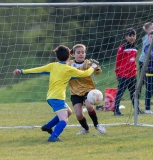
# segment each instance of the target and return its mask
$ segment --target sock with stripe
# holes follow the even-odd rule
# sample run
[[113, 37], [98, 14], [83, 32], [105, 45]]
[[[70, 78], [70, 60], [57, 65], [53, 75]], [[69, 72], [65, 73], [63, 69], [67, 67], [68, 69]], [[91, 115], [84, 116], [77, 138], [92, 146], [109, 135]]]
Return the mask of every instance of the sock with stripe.
[[88, 112], [88, 113], [93, 122], [94, 126], [96, 127], [98, 124], [98, 119], [96, 113], [96, 111], [94, 110], [90, 112]]
[[82, 120], [79, 120], [79, 122], [84, 129], [88, 131], [89, 130], [89, 126], [88, 125], [85, 117], [84, 116]]

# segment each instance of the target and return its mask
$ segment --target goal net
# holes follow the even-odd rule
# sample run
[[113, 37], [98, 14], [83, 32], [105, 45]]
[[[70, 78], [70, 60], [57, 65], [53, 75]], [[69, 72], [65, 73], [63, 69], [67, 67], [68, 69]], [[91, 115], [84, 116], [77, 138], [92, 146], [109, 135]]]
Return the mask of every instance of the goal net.
[[[0, 4], [0, 58], [0, 104], [2, 112], [0, 114], [2, 120], [0, 126], [3, 127], [9, 126], [11, 120], [18, 118], [11, 126], [40, 126], [42, 124], [43, 114], [48, 116], [43, 122], [49, 121], [48, 117], [49, 117], [46, 100], [46, 94], [48, 87], [48, 75], [30, 75], [14, 76], [13, 72], [16, 68], [21, 69], [26, 69], [41, 66], [51, 62], [57, 61], [52, 51], [60, 44], [65, 45], [71, 48], [76, 44], [84, 44], [87, 48], [87, 52], [86, 59], [90, 58], [98, 60], [103, 71], [102, 74], [93, 77], [97, 89], [99, 89], [105, 95], [105, 90], [108, 88], [117, 88], [118, 84], [114, 70], [117, 51], [120, 45], [126, 42], [124, 34], [127, 28], [134, 28], [137, 32], [137, 37], [136, 44], [138, 48], [137, 63], [138, 74], [137, 78], [139, 79], [139, 69], [138, 62], [142, 47], [142, 37], [146, 34], [142, 28], [145, 22], [153, 22], [153, 3], [143, 3], [139, 2], [121, 3], [114, 2], [104, 3], [99, 3], [45, 3], [23, 4], [25, 3]], [[134, 124], [134, 110], [130, 98], [128, 89], [122, 97], [120, 105], [121, 112], [125, 115], [121, 117], [114, 117], [112, 111], [97, 111], [100, 122], [106, 125], [121, 124]], [[152, 115], [142, 114], [137, 117], [138, 124], [142, 124], [151, 125], [153, 122]], [[145, 84], [142, 88], [140, 100], [140, 108], [145, 111]], [[30, 122], [29, 118], [33, 114], [37, 114], [37, 121]], [[67, 88], [67, 101], [71, 107], [69, 89]], [[77, 120], [72, 124], [78, 124]], [[104, 105], [104, 99], [103, 101], [101, 105]]]

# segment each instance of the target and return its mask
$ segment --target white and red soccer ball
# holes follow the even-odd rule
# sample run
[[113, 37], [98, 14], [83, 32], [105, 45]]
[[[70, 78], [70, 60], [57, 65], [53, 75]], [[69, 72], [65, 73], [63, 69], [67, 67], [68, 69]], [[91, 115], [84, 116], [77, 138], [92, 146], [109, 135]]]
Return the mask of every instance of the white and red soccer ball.
[[96, 89], [94, 89], [90, 91], [87, 96], [87, 99], [89, 102], [90, 103], [93, 105], [97, 105], [101, 103], [103, 99], [103, 95], [102, 92]]

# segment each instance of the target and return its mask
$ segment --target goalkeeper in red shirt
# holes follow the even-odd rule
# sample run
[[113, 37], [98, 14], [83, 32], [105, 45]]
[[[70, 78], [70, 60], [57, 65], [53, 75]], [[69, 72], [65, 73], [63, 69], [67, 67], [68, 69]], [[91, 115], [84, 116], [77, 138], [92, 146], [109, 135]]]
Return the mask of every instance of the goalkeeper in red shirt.
[[[121, 99], [122, 96], [127, 88], [129, 88], [128, 89], [130, 93], [130, 98], [132, 102], [132, 103], [134, 107], [134, 94], [136, 86], [136, 80], [137, 70], [136, 63], [136, 59], [138, 52], [136, 45], [135, 47], [136, 35], [136, 31], [132, 28], [130, 28], [126, 30], [125, 34], [125, 38], [127, 41], [127, 42], [121, 45], [118, 50], [116, 60], [115, 71], [118, 82], [118, 90], [116, 96], [114, 110], [114, 115], [117, 116], [122, 116], [124, 115], [120, 112], [119, 107]], [[138, 113], [143, 113], [139, 108], [138, 106]]]

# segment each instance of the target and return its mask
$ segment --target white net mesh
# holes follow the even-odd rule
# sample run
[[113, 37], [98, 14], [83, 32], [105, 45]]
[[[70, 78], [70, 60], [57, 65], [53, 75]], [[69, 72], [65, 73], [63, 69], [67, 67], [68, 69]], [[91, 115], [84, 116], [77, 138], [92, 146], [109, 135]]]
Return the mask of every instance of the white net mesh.
[[[13, 76], [12, 71], [17, 68], [24, 69], [41, 66], [47, 64], [47, 63], [56, 61], [55, 55], [53, 54], [52, 50], [60, 44], [65, 45], [71, 48], [76, 44], [79, 43], [86, 45], [87, 49], [87, 58], [90, 58], [98, 60], [103, 70], [103, 74], [94, 77], [96, 88], [100, 90], [104, 93], [106, 88], [117, 88], [118, 83], [114, 71], [116, 54], [119, 46], [125, 42], [124, 32], [128, 28], [133, 27], [137, 32], [137, 37], [136, 44], [139, 50], [139, 54], [137, 57], [137, 63], [141, 50], [142, 41], [141, 39], [145, 34], [142, 28], [143, 24], [149, 21], [152, 21], [153, 13], [153, 6], [143, 5], [140, 6], [136, 5], [132, 6], [126, 5], [127, 6], [107, 5], [91, 6], [85, 5], [87, 6], [41, 6], [26, 6], [10, 7], [0, 6], [0, 42], [1, 46], [0, 63], [0, 100], [1, 104], [20, 105], [24, 102], [26, 107], [29, 103], [27, 102], [36, 102], [31, 105], [38, 105], [39, 102], [45, 102], [47, 89], [48, 89], [48, 75], [35, 75]], [[133, 111], [128, 90], [123, 95], [121, 103], [126, 107], [125, 118], [117, 123], [122, 123], [127, 122], [133, 123]], [[139, 116], [140, 123], [152, 123], [152, 120], [145, 115]], [[143, 87], [141, 95], [141, 107], [144, 111], [145, 88]], [[70, 99], [69, 90], [67, 90], [67, 102]], [[13, 114], [13, 109], [8, 108], [9, 112]], [[105, 123], [114, 123], [114, 120], [111, 120]], [[25, 122], [24, 125], [28, 125]], [[130, 121], [128, 121], [130, 116]], [[107, 116], [110, 116], [112, 113]]]

